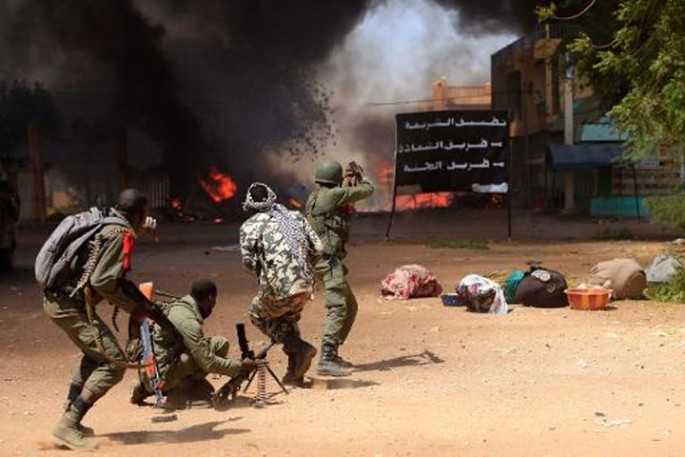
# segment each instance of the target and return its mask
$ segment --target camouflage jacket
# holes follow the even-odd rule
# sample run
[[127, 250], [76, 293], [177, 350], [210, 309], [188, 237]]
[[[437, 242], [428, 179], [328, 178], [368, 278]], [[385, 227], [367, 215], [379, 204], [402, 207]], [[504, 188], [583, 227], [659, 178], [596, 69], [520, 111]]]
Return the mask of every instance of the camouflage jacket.
[[306, 207], [307, 218], [313, 228], [319, 236], [324, 245], [324, 254], [328, 256], [335, 256], [342, 260], [346, 255], [345, 245], [349, 238], [349, 228], [351, 216], [349, 205], [369, 197], [375, 190], [374, 186], [366, 179], [357, 185], [350, 187], [337, 187], [329, 188], [320, 186], [310, 195]]
[[191, 295], [189, 295], [169, 303], [160, 303], [159, 305], [175, 329], [176, 334], [155, 324], [152, 332], [155, 356], [162, 376], [164, 377], [181, 352], [186, 353], [191, 356], [196, 365], [205, 373], [214, 373], [234, 377], [240, 373], [241, 361], [232, 359], [220, 357], [212, 352], [209, 338], [203, 334], [203, 320], [197, 304]]
[[311, 293], [313, 289], [312, 266], [322, 254], [322, 243], [305, 218], [295, 210], [288, 213], [293, 216], [300, 226], [305, 235], [307, 258], [304, 266], [297, 261], [276, 220], [268, 212], [259, 212], [243, 223], [240, 229], [240, 241], [242, 262], [245, 267], [256, 274], [258, 278], [259, 292], [261, 296], [277, 300], [287, 298], [302, 293]]

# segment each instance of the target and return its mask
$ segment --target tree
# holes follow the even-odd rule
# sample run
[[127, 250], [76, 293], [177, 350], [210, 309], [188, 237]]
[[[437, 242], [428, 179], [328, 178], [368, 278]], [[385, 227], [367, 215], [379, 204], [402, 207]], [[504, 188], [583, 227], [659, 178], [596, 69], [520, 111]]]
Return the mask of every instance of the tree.
[[[604, 27], [610, 39], [602, 42], [587, 29], [568, 46], [575, 57], [577, 68], [581, 76], [587, 79], [596, 92], [610, 109], [608, 114], [620, 131], [628, 135], [627, 147], [634, 158], [653, 156], [660, 150], [664, 150], [679, 158], [685, 149], [685, 0], [619, 0], [614, 2], [613, 20], [607, 20]], [[606, 0], [584, 1], [585, 9], [574, 21], [586, 19], [598, 5], [606, 7]], [[540, 20], [559, 20], [565, 18], [557, 16], [558, 10], [553, 3], [552, 6], [538, 9]]]

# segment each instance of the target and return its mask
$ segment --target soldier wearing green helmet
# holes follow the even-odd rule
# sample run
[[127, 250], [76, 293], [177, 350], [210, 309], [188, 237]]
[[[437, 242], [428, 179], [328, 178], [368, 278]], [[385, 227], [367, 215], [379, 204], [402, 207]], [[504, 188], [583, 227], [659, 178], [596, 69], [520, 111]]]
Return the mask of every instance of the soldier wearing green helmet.
[[315, 172], [316, 188], [309, 197], [306, 207], [307, 218], [324, 245], [323, 256], [316, 265], [316, 272], [325, 286], [326, 318], [322, 339], [322, 347], [317, 371], [320, 375], [345, 376], [351, 374], [347, 368], [353, 366], [338, 355], [338, 347], [346, 341], [355, 320], [358, 307], [356, 299], [346, 279], [348, 270], [343, 261], [347, 254], [345, 247], [349, 237], [350, 221], [354, 203], [367, 198], [374, 192], [374, 186], [362, 175], [361, 168], [352, 162], [344, 172], [340, 163], [336, 161], [327, 161], [319, 164]]

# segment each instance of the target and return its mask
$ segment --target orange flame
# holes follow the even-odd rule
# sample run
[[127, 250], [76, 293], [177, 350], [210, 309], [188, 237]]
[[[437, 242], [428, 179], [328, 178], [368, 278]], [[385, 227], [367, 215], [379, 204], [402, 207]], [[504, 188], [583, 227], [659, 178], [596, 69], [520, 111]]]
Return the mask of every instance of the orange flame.
[[454, 200], [454, 194], [450, 192], [440, 192], [436, 193], [425, 193], [413, 195], [398, 195], [396, 198], [396, 208], [401, 211], [404, 210], [424, 208], [440, 208], [449, 207]]
[[378, 173], [378, 180], [379, 184], [384, 185], [388, 185], [392, 184], [393, 180], [394, 173], [394, 169], [392, 165], [385, 165], [381, 167]]
[[177, 211], [177, 212], [181, 212], [182, 210], [182, 203], [180, 199], [175, 197], [171, 198], [169, 203], [170, 203], [171, 208]]
[[205, 191], [216, 204], [234, 197], [237, 190], [237, 185], [232, 177], [219, 171], [217, 168], [212, 166], [209, 171], [207, 177], [200, 178], [199, 183]]

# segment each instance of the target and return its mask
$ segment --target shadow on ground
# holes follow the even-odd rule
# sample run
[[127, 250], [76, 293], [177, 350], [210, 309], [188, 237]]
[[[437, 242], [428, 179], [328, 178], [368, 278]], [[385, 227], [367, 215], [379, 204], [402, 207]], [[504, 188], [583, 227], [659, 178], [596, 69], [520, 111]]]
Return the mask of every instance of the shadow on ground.
[[317, 389], [333, 390], [340, 389], [352, 389], [370, 387], [379, 385], [379, 383], [372, 381], [348, 379], [349, 378], [311, 378], [311, 382], [309, 383], [308, 388]]
[[387, 359], [365, 364], [355, 365], [353, 369], [354, 372], [376, 371], [387, 371], [395, 368], [408, 367], [412, 367], [430, 364], [437, 364], [444, 363], [444, 360], [434, 354], [432, 351], [424, 350], [423, 352], [415, 354], [406, 355], [390, 359]]
[[179, 430], [149, 431], [138, 431], [115, 433], [101, 435], [101, 437], [109, 439], [113, 442], [128, 445], [155, 443], [191, 443], [195, 442], [219, 440], [228, 435], [236, 435], [250, 432], [249, 429], [232, 428], [216, 430], [217, 426], [227, 423], [229, 421], [213, 421], [193, 426]]

